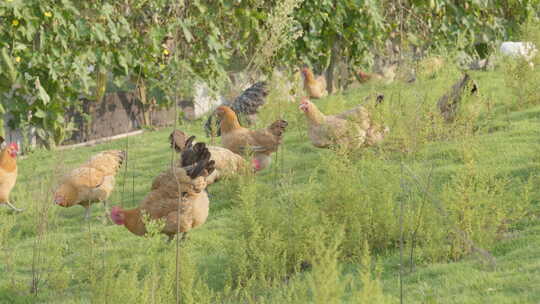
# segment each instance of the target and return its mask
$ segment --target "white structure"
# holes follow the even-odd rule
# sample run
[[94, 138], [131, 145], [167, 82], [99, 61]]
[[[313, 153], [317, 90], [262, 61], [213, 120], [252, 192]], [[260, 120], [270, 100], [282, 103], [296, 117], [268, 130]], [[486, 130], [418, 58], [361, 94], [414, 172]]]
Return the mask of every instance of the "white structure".
[[207, 84], [203, 82], [198, 82], [194, 84], [193, 105], [193, 113], [190, 113], [189, 119], [197, 119], [201, 117], [207, 113], [213, 110], [218, 106], [225, 103], [225, 99], [221, 96], [217, 96], [211, 92]]
[[535, 56], [538, 52], [538, 50], [534, 44], [530, 42], [503, 42], [500, 47], [500, 51], [503, 55], [512, 57], [516, 58], [521, 57], [525, 59], [532, 66], [530, 67], [535, 67], [532, 61]]

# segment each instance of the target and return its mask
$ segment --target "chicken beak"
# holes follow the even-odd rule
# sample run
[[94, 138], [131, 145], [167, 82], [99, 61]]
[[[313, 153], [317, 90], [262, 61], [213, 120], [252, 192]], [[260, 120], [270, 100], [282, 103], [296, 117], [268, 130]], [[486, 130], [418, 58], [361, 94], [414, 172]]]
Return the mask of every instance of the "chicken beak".
[[55, 204], [62, 207], [66, 207], [64, 201], [62, 199], [56, 198], [55, 197], [54, 202]]

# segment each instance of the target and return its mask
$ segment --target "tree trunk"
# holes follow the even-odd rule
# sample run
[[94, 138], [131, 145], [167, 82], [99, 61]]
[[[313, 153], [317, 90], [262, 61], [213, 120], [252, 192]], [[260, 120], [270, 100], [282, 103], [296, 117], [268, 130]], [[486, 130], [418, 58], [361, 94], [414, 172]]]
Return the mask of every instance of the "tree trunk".
[[326, 78], [328, 95], [332, 93], [334, 89], [334, 76], [335, 70], [338, 60], [338, 51], [339, 53], [338, 45], [338, 41], [336, 38], [335, 41], [331, 51], [331, 56], [329, 65], [326, 71]]
[[150, 108], [150, 104], [147, 98], [146, 86], [144, 81], [145, 80], [141, 79], [140, 80], [137, 87], [138, 89], [139, 97], [142, 104], [143, 122], [143, 126], [147, 127], [150, 126], [150, 116], [149, 112]]

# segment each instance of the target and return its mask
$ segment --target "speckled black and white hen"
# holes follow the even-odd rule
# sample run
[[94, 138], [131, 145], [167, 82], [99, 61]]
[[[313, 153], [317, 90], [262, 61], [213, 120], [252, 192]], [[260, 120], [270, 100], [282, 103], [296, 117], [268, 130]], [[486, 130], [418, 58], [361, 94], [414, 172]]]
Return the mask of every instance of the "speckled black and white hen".
[[[243, 122], [247, 124], [258, 112], [259, 107], [265, 103], [268, 94], [267, 83], [264, 81], [260, 81], [245, 90], [232, 102], [225, 104], [228, 106], [236, 113], [240, 120], [249, 120]], [[212, 134], [221, 135], [220, 127], [221, 120], [213, 113], [209, 117], [204, 126], [207, 137]]]

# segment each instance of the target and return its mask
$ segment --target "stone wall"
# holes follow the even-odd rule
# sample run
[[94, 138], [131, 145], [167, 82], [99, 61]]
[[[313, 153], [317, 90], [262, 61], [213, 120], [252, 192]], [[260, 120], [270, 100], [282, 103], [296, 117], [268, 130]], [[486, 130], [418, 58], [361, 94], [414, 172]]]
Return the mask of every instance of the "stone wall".
[[[82, 99], [82, 113], [73, 109], [68, 109], [66, 115], [66, 119], [74, 122], [76, 130], [72, 133], [71, 137], [65, 140], [63, 145], [75, 144], [97, 139], [106, 138], [112, 136], [131, 132], [142, 128], [143, 124], [143, 117], [142, 104], [134, 92], [118, 92], [105, 95], [103, 102], [97, 103], [87, 100]], [[168, 109], [164, 108], [154, 108], [150, 113], [150, 119], [153, 126], [158, 127], [170, 126], [174, 123], [175, 111], [173, 106]], [[17, 142], [22, 149], [27, 150], [24, 146], [25, 141], [21, 130], [17, 129], [13, 130], [8, 127], [9, 116], [7, 116], [5, 122], [6, 140], [10, 142]], [[31, 147], [39, 146], [39, 140], [36, 136], [34, 130], [30, 129], [27, 135], [27, 139]]]
[[[68, 109], [66, 113], [66, 121], [73, 121], [76, 129], [69, 138], [64, 141], [63, 145], [75, 144], [132, 132], [141, 129], [144, 124], [143, 106], [135, 92], [116, 92], [106, 94], [102, 102], [98, 103], [82, 98], [82, 111], [74, 108]], [[225, 103], [225, 98], [221, 96], [214, 96], [206, 84], [201, 82], [194, 86], [194, 96], [189, 100], [181, 100], [178, 104], [178, 114], [189, 120], [199, 119], [219, 105]], [[175, 116], [175, 107], [161, 108], [156, 106], [150, 110], [149, 118], [153, 127], [165, 127], [174, 124]], [[21, 130], [12, 130], [5, 126], [7, 140], [16, 142], [24, 149], [24, 141]], [[39, 139], [36, 138], [34, 130], [30, 130], [27, 137], [30, 145], [34, 147], [39, 144]], [[10, 119], [7, 116], [6, 122]]]
[[[83, 112], [91, 119], [86, 119], [81, 113], [71, 110], [66, 114], [68, 119], [73, 120], [78, 130], [74, 132], [71, 138], [63, 144], [73, 144], [103, 138], [134, 131], [142, 128], [144, 119], [143, 116], [143, 106], [137, 96], [134, 92], [117, 92], [106, 95], [102, 103], [97, 103], [87, 100], [83, 100]], [[149, 113], [152, 126], [161, 127], [172, 125], [174, 123], [175, 111], [174, 107], [168, 108], [153, 108]]]

